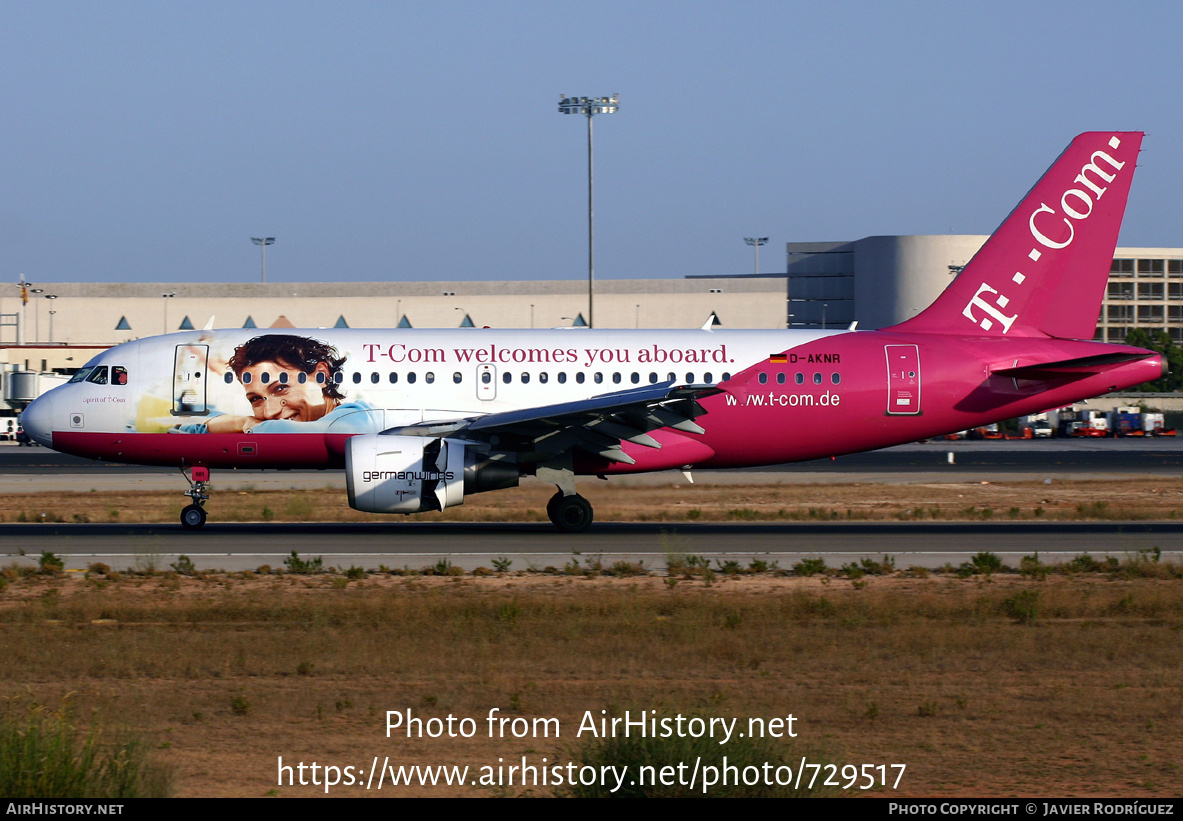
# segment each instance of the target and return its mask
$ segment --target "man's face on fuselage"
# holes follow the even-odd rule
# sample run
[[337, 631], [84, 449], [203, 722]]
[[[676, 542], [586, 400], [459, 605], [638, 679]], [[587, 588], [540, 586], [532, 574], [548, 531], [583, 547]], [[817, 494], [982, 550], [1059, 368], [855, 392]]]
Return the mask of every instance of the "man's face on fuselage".
[[[307, 373], [283, 363], [265, 361], [251, 365], [243, 370], [239, 377], [244, 386], [254, 417], [259, 420], [284, 419], [305, 422], [317, 421], [331, 409], [325, 396], [323, 384], [327, 384], [329, 370], [326, 363], [319, 363], [313, 373]], [[318, 374], [322, 374], [323, 383], [318, 381]]]

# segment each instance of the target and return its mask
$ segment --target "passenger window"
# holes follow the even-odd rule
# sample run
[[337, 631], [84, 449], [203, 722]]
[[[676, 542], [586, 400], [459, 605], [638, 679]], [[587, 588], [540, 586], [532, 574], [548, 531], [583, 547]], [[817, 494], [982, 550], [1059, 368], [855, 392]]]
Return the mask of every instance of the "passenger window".
[[704, 373], [704, 383], [713, 383], [712, 375], [710, 372]]
[[576, 373], [576, 382], [582, 385], [585, 381], [585, 374], [582, 370]]
[[567, 376], [565, 372], [560, 372], [557, 376], [558, 382], [561, 384], [565, 384], [567, 380]]
[[837, 385], [839, 384], [841, 379], [840, 374], [835, 372], [831, 374], [831, 380], [832, 384]]
[[[342, 371], [338, 371], [333, 374], [332, 381], [336, 384], [342, 384], [344, 381], [344, 374]], [[318, 378], [318, 382], [324, 384], [322, 380]]]
[[596, 372], [593, 377], [593, 381], [598, 384], [603, 382], [603, 374], [600, 372]]
[[481, 373], [481, 380], [483, 384], [490, 384], [492, 380], [492, 374], [486, 370]]
[[428, 384], [433, 384], [435, 377], [434, 372], [425, 372], [425, 382]]
[[621, 374], [618, 372], [614, 372], [612, 379], [613, 383], [619, 384], [621, 381]]
[[322, 385], [326, 384], [326, 376], [324, 372], [316, 372], [316, 380], [317, 384]]
[[759, 384], [767, 384], [768, 380], [768, 376], [767, 373], [761, 372], [759, 375]]
[[801, 385], [804, 381], [804, 377], [802, 373], [796, 373], [794, 377], [795, 384]]
[[548, 382], [548, 375], [546, 371], [539, 373], [539, 381], [544, 384]]
[[252, 376], [250, 372], [243, 372], [240, 377], [242, 384], [247, 385], [251, 384], [252, 380]]
[[416, 381], [416, 373], [413, 371], [407, 373], [406, 379], [408, 384], [414, 384]]
[[813, 383], [818, 385], [822, 384], [822, 377], [821, 373], [813, 373]]
[[370, 380], [372, 384], [378, 384], [380, 380], [380, 374], [377, 372], [372, 372]]
[[649, 376], [649, 380], [650, 384], [656, 384], [659, 378], [657, 374], [651, 372]]
[[670, 372], [667, 376], [667, 381], [676, 381], [676, 374], [672, 372]]
[[[354, 372], [352, 375], [352, 380], [354, 384], [360, 384], [361, 380], [361, 376], [360, 372]], [[267, 374], [264, 372], [263, 377], [264, 382], [266, 382]]]
[[297, 382], [300, 384], [307, 384], [308, 374], [302, 371], [299, 371], [297, 377]]
[[[270, 382], [270, 374], [264, 371], [260, 375], [260, 379], [261, 383], [265, 385]], [[355, 381], [358, 381], [356, 377], [359, 375], [355, 374]]]
[[783, 385], [786, 381], [786, 374], [782, 372], [777, 374], [777, 383]]
[[455, 384], [461, 384], [462, 380], [462, 374], [459, 372], [454, 372], [453, 376], [453, 380]]
[[693, 383], [695, 382], [694, 375], [693, 373], [687, 373], [686, 376], [686, 382], [689, 383]]
[[640, 380], [640, 376], [637, 372], [633, 372], [630, 377], [632, 384], [638, 384]]
[[731, 379], [731, 374], [728, 372], [724, 372], [722, 376], [722, 381], [727, 381]]
[[527, 372], [523, 372], [521, 376], [521, 382], [524, 384], [529, 383], [530, 379], [530, 374]]
[[282, 371], [279, 375], [278, 380], [280, 383], [285, 385], [288, 384], [289, 379], [288, 375], [286, 371]]
[[227, 371], [224, 375], [224, 380], [226, 384], [232, 384], [234, 380], [234, 375], [233, 371]]
[[509, 384], [512, 378], [510, 373], [507, 371], [503, 373], [503, 381], [505, 384]]
[[389, 372], [389, 382], [392, 384], [396, 384], [398, 381], [398, 376], [397, 372]]

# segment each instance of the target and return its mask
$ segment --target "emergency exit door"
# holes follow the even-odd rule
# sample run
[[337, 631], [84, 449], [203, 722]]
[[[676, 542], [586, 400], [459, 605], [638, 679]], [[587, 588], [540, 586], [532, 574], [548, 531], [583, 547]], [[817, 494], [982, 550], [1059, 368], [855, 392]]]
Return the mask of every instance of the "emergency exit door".
[[481, 364], [477, 366], [476, 377], [477, 395], [479, 399], [487, 401], [495, 399], [497, 390], [496, 385], [496, 369], [494, 365], [490, 364]]

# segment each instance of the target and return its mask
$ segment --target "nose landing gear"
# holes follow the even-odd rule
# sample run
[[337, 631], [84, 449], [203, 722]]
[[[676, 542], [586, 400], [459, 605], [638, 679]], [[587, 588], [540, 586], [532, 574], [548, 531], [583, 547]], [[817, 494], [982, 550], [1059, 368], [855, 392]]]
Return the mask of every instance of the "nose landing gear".
[[185, 474], [184, 468], [180, 469], [191, 487], [184, 495], [189, 496], [193, 503], [187, 506], [181, 511], [180, 520], [182, 527], [187, 530], [197, 530], [204, 526], [207, 516], [204, 505], [208, 498], [210, 470], [204, 466], [191, 468], [192, 478]]

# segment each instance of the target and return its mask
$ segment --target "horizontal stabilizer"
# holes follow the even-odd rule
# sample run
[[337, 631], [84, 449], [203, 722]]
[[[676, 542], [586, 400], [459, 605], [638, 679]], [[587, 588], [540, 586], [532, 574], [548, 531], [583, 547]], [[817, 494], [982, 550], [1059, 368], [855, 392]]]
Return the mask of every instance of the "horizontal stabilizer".
[[1110, 367], [1144, 359], [1154, 355], [1151, 351], [1140, 353], [1112, 353], [1051, 362], [1025, 365], [992, 370], [992, 374], [1021, 379], [1046, 379], [1077, 374], [1084, 375], [1103, 371]]

